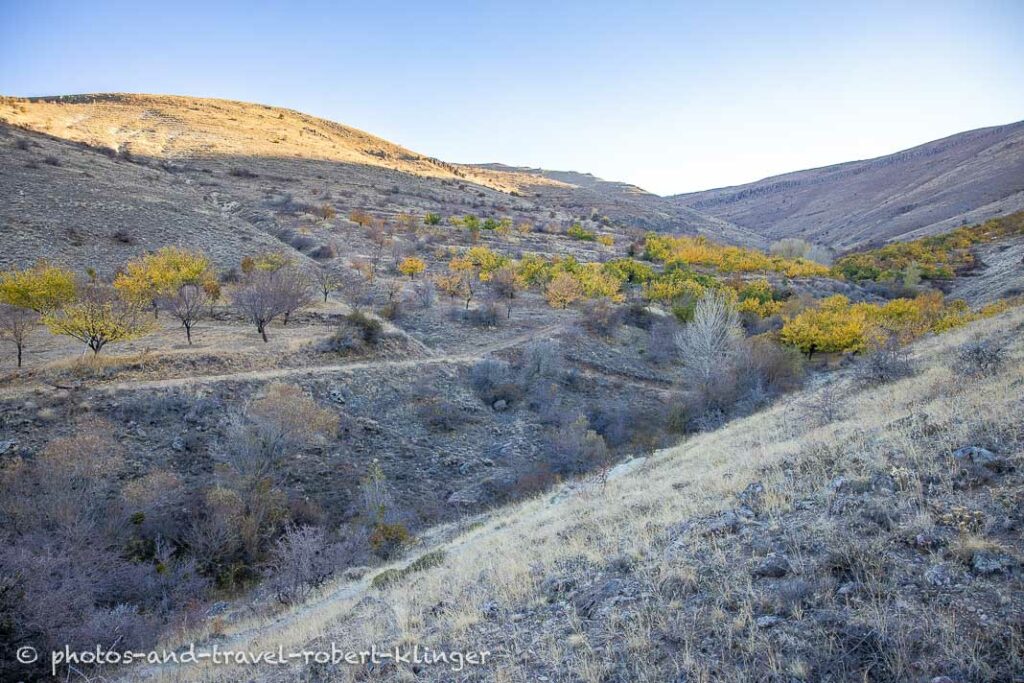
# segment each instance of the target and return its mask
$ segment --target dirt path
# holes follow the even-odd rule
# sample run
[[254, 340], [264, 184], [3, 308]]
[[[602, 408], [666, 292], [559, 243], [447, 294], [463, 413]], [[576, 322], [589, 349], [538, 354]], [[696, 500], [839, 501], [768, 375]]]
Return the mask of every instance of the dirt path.
[[406, 368], [442, 364], [465, 364], [478, 360], [487, 355], [524, 344], [532, 340], [549, 337], [561, 329], [562, 324], [554, 324], [519, 335], [482, 346], [467, 353], [444, 355], [431, 355], [417, 358], [358, 361], [346, 363], [293, 368], [279, 368], [232, 373], [151, 380], [138, 380], [97, 384], [96, 388], [112, 392], [117, 391], [155, 389], [205, 385], [235, 381], [261, 381], [297, 377], [305, 377], [355, 372], [360, 370], [390, 368]]

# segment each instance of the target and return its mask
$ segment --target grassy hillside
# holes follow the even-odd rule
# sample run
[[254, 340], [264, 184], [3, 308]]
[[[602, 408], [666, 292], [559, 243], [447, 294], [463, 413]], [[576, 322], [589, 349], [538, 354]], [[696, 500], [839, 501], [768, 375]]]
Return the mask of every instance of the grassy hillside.
[[[190, 183], [203, 193], [203, 202], [243, 220], [266, 233], [294, 227], [326, 205], [342, 218], [353, 211], [368, 211], [390, 220], [405, 212], [437, 212], [444, 216], [470, 213], [563, 228], [579, 220], [621, 233], [629, 228], [690, 231], [745, 243], [760, 243], [758, 236], [690, 209], [678, 208], [658, 197], [623, 184], [602, 183], [598, 189], [569, 173], [564, 180], [511, 168], [451, 164], [407, 149], [354, 128], [286, 109], [232, 101], [160, 95], [102, 94], [39, 98], [0, 98], [0, 124], [56, 140], [77, 143], [88, 149], [148, 168], [147, 174], [160, 183]], [[115, 195], [127, 211], [136, 210], [135, 229], [145, 234], [156, 230], [133, 194]], [[21, 162], [3, 156], [0, 166]], [[44, 177], [51, 167], [41, 163], [39, 174]], [[48, 154], [61, 159], [60, 149], [50, 149]], [[104, 166], [97, 177], [107, 179]]]
[[885, 156], [789, 173], [742, 185], [680, 195], [672, 198], [676, 203], [709, 214], [751, 230], [770, 241], [795, 236], [839, 250], [876, 246], [890, 240], [914, 238], [946, 232], [962, 225], [1024, 209], [1024, 121], [1000, 126], [968, 131]]
[[[943, 675], [959, 681], [1008, 680], [1022, 667], [1021, 590], [1022, 390], [1024, 383], [1024, 315], [1018, 310], [947, 335], [926, 339], [913, 347], [914, 375], [890, 384], [865, 385], [846, 373], [759, 413], [612, 472], [606, 483], [587, 481], [437, 533], [421, 550], [431, 558], [394, 575], [394, 583], [377, 590], [368, 579], [330, 585], [311, 601], [273, 618], [243, 619], [217, 626], [222, 647], [323, 648], [330, 642], [492, 652], [492, 665], [466, 669], [468, 680], [748, 680], [926, 680]], [[411, 668], [389, 663], [381, 668], [339, 665], [255, 670], [258, 679], [405, 680]], [[978, 338], [1005, 349], [1005, 365], [986, 373], [961, 350]], [[446, 666], [417, 667], [416, 680], [451, 680]], [[196, 671], [149, 668], [144, 677], [172, 681]], [[240, 669], [201, 668], [203, 680], [234, 680]]]

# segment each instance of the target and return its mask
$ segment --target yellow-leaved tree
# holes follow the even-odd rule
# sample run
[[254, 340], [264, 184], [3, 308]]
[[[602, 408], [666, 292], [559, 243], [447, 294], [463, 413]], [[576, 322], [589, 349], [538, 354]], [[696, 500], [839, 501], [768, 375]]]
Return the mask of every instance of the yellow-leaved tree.
[[415, 257], [407, 257], [400, 262], [398, 269], [401, 273], [408, 276], [412, 279], [417, 275], [425, 271], [426, 267], [426, 263], [422, 259]]
[[584, 296], [583, 289], [578, 279], [568, 272], [562, 272], [555, 276], [547, 286], [545, 292], [546, 299], [553, 308], [564, 309]]
[[151, 327], [142, 314], [142, 307], [136, 302], [124, 298], [112, 287], [96, 282], [91, 282], [79, 288], [76, 298], [59, 309], [46, 313], [43, 317], [43, 323], [52, 333], [71, 337], [85, 343], [96, 355], [108, 343], [130, 340], [144, 335]]
[[821, 300], [817, 306], [805, 310], [786, 322], [781, 332], [782, 340], [798, 348], [810, 357], [816, 352], [860, 352], [867, 348], [871, 326], [863, 306], [851, 306], [846, 296], [836, 295]]
[[114, 286], [126, 300], [144, 306], [151, 307], [156, 317], [160, 308], [160, 299], [176, 297], [180, 289], [187, 285], [202, 287], [203, 283], [214, 278], [210, 262], [204, 254], [172, 246], [168, 246], [127, 263], [124, 272], [115, 277]]
[[8, 341], [16, 347], [17, 367], [22, 367], [23, 353], [26, 341], [44, 313], [55, 310], [72, 299], [75, 293], [75, 280], [71, 271], [40, 261], [33, 268], [0, 272], [0, 341]]
[[0, 302], [13, 306], [30, 310], [42, 314], [60, 307], [74, 297], [76, 286], [74, 274], [69, 270], [40, 260], [33, 268], [0, 272]]

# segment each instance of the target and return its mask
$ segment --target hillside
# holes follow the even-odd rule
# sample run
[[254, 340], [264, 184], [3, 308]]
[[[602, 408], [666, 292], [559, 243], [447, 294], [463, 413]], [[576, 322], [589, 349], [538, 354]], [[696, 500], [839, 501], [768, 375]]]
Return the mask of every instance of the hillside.
[[[41, 244], [70, 229], [82, 235], [80, 243], [55, 240], [51, 255], [85, 267], [87, 258], [106, 258], [109, 234], [126, 229], [141, 248], [185, 242], [200, 234], [199, 245], [223, 244], [223, 248], [207, 248], [216, 259], [223, 252], [238, 253], [238, 240], [264, 242], [267, 236], [302, 227], [325, 204], [341, 217], [363, 210], [390, 221], [404, 212], [436, 212], [444, 216], [470, 214], [532, 223], [539, 229], [563, 229], [575, 221], [623, 235], [638, 228], [706, 234], [731, 241], [759, 242], [757, 237], [695, 211], [665, 203], [661, 198], [612, 182], [599, 187], [512, 169], [449, 164], [411, 151], [358, 130], [289, 110], [237, 102], [184, 97], [110, 94], [27, 99], [0, 98], [0, 141], [10, 147], [25, 146], [0, 155], [0, 173], [12, 180], [1, 185], [0, 229], [13, 238], [15, 248], [0, 256], [0, 264], [25, 264], [23, 252], [39, 255]], [[97, 214], [99, 197], [117, 204], [117, 212]], [[153, 206], [178, 207], [179, 216], [170, 218]], [[219, 226], [207, 229], [212, 217], [218, 217]], [[144, 190], [137, 185], [139, 177], [148, 185]], [[114, 257], [124, 249], [114, 244]]]
[[769, 241], [796, 236], [840, 250], [879, 244], [886, 241], [919, 237], [948, 231], [964, 223], [972, 223], [1024, 208], [1024, 122], [965, 132], [882, 157], [789, 173], [742, 185], [679, 195], [670, 198], [673, 203], [706, 213], [752, 231]]
[[[924, 340], [913, 349], [914, 375], [891, 384], [867, 385], [845, 372], [755, 415], [612, 470], [605, 485], [595, 479], [568, 484], [556, 492], [434, 531], [412, 557], [387, 570], [326, 585], [305, 604], [255, 619], [240, 611], [217, 623], [216, 632], [191, 632], [199, 648], [258, 652], [280, 646], [285, 653], [376, 646], [491, 653], [488, 663], [458, 672], [468, 680], [709, 680], [960, 681], [1011, 680], [1021, 667], [1022, 562], [1022, 436], [1019, 423], [1024, 366], [1021, 309], [948, 335]], [[235, 680], [240, 676], [262, 680], [452, 680], [452, 667], [385, 661], [382, 665], [333, 663], [266, 667], [145, 667], [131, 671], [130, 680]], [[1007, 365], [995, 373], [972, 374], [948, 360], [977, 337], [1007, 348]]]

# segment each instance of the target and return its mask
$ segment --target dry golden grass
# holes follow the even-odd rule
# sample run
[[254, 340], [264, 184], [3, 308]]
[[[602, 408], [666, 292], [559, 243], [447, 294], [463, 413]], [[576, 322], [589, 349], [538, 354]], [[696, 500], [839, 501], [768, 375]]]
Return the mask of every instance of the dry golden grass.
[[235, 101], [163, 95], [105, 94], [36, 99], [0, 98], [0, 120], [64, 139], [131, 153], [136, 156], [162, 158], [231, 157], [242, 159], [254, 157], [308, 159], [386, 168], [425, 177], [468, 181], [505, 192], [531, 185], [569, 187], [564, 183], [538, 176], [461, 166], [457, 175], [451, 165], [440, 163], [363, 131], [288, 109]]
[[[918, 373], [893, 384], [864, 389], [849, 377], [838, 379], [847, 409], [843, 419], [825, 424], [808, 413], [808, 396], [795, 396], [759, 413], [655, 454], [638, 470], [609, 482], [572, 485], [570, 495], [545, 495], [495, 513], [445, 544], [446, 561], [380, 593], [363, 582], [330, 586], [315, 599], [284, 614], [227, 626], [225, 641], [235, 647], [281, 646], [286, 649], [333, 641], [343, 644], [418, 644], [438, 648], [493, 651], [495, 665], [471, 673], [473, 680], [526, 681], [543, 674], [551, 680], [663, 680], [686, 673], [690, 680], [818, 680], [904, 680], [950, 673], [971, 681], [998, 677], [1022, 663], [1020, 623], [1008, 617], [1020, 604], [1020, 579], [1006, 575], [974, 581], [933, 601], [936, 589], [908, 588], [931, 563], [969, 561], [977, 551], [1021, 552], [1019, 534], [1010, 544], [978, 529], [962, 532], [945, 549], [907, 550], [900, 539], [936, 530], [939, 513], [959, 500], [967, 506], [1005, 499], [1019, 504], [1019, 490], [996, 482], [964, 489], [949, 452], [969, 443], [998, 444], [1018, 467], [1021, 463], [1024, 311], [1017, 310], [917, 344]], [[544, 579], [559, 577], [583, 586], [617, 574], [638, 587], [640, 598], [602, 608], [600, 620], [586, 620], [568, 600], [551, 598]], [[1007, 339], [1012, 359], [997, 376], [967, 381], [951, 372], [949, 358], [957, 346], [976, 334]], [[765, 487], [756, 524], [737, 535], [713, 536], [699, 532], [716, 513], [735, 506], [736, 496], [754, 481]], [[752, 577], [750, 569], [766, 552], [758, 538], [783, 546], [800, 582], [776, 584]], [[401, 668], [377, 674], [346, 667], [306, 673], [336, 680], [411, 680], [415, 675]], [[241, 670], [146, 671], [159, 680], [235, 680]], [[268, 680], [294, 680], [296, 671], [249, 671]], [[421, 671], [418, 679], [447, 680], [442, 667]], [[758, 617], [778, 614], [782, 626], [758, 627]], [[844, 476], [851, 494], [839, 495], [829, 483]], [[880, 477], [892, 483], [880, 499], [871, 493]], [[853, 598], [836, 593], [843, 585], [854, 586]], [[623, 561], [634, 567], [615, 573]]]

